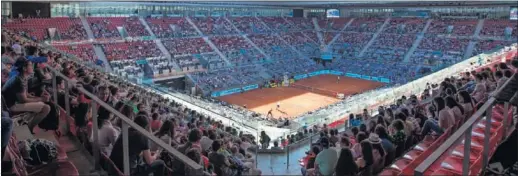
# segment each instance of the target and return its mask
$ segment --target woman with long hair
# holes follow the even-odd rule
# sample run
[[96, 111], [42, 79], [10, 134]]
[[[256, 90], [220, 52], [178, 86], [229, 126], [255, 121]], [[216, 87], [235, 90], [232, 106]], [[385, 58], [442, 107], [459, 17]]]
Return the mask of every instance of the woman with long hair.
[[361, 149], [362, 157], [359, 158], [355, 161], [359, 169], [360, 173], [359, 175], [365, 176], [369, 176], [373, 175], [373, 170], [372, 166], [374, 162], [373, 153], [373, 149], [372, 145], [369, 141], [365, 140], [360, 143], [361, 147]]
[[428, 119], [425, 123], [422, 129], [421, 134], [422, 135], [427, 135], [430, 131], [434, 131], [435, 133], [439, 135], [441, 134], [449, 128], [454, 125], [455, 121], [453, 116], [452, 114], [446, 106], [446, 104], [443, 98], [441, 97], [435, 97], [433, 101], [433, 105], [435, 108], [435, 112], [437, 116], [438, 120], [432, 119]]
[[457, 121], [464, 120], [465, 116], [465, 111], [463, 107], [458, 103], [457, 102], [453, 97], [445, 97], [446, 105], [450, 110], [453, 115], [454, 115], [454, 119], [455, 119], [457, 123]]
[[338, 176], [353, 176], [357, 174], [358, 172], [358, 167], [355, 161], [354, 160], [351, 150], [348, 148], [342, 148], [340, 152], [340, 155], [337, 162], [335, 169], [335, 175]]
[[[165, 120], [159, 130], [154, 134], [156, 137], [161, 139], [166, 143], [174, 147], [175, 146], [178, 144], [175, 141], [175, 129], [173, 121], [169, 120]], [[152, 145], [151, 149], [158, 149], [158, 146]]]
[[482, 101], [486, 98], [487, 90], [486, 84], [485, 84], [483, 76], [481, 74], [477, 74], [476, 73], [475, 78], [476, 83], [474, 91], [472, 92], [472, 96], [477, 102], [481, 102]]
[[470, 117], [473, 113], [475, 109], [475, 104], [472, 97], [471, 96], [467, 91], [460, 91], [457, 95], [457, 99], [458, 101], [462, 106], [465, 112], [466, 116], [466, 117]]

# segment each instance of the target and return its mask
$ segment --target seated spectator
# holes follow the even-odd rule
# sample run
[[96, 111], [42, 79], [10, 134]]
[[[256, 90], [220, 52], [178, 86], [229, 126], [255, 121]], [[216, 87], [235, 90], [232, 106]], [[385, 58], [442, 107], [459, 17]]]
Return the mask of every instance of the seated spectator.
[[373, 175], [373, 163], [374, 165], [373, 149], [372, 144], [368, 141], [362, 141], [360, 144], [362, 149], [361, 152], [362, 152], [362, 156], [355, 161], [359, 169], [360, 175], [363, 175], [368, 176]]
[[[118, 137], [119, 137], [120, 131], [113, 126], [112, 126], [110, 113], [108, 112], [109, 113], [97, 117], [99, 130], [98, 131], [98, 142], [101, 152], [108, 156], [110, 156], [112, 150]], [[92, 129], [92, 133], [90, 136], [90, 142], [94, 142], [93, 135], [93, 131]]]
[[384, 167], [385, 165], [385, 161], [386, 153], [381, 143], [381, 140], [377, 134], [373, 133], [371, 133], [368, 139], [368, 141], [372, 144], [373, 150], [373, 172], [376, 173], [380, 172]]
[[333, 175], [334, 171], [338, 158], [338, 156], [336, 150], [328, 148], [330, 147], [329, 138], [325, 137], [320, 140], [320, 143], [323, 148], [323, 149], [317, 156], [315, 160], [315, 167], [318, 174], [326, 176], [330, 176]]
[[438, 121], [434, 119], [428, 119], [425, 123], [422, 130], [421, 135], [426, 135], [431, 131], [435, 132], [438, 135], [440, 135], [449, 128], [454, 125], [455, 121], [453, 115], [449, 112], [447, 107], [446, 107], [444, 99], [440, 97], [435, 97], [437, 98], [434, 98], [433, 104], [436, 108], [436, 113], [438, 117]]
[[[173, 122], [170, 120], [166, 120], [161, 126], [159, 130], [155, 133], [155, 136], [171, 146], [174, 147], [178, 145], [175, 139], [176, 135], [175, 132], [175, 128]], [[151, 143], [151, 150], [153, 150], [154, 151], [159, 149], [160, 147], [157, 145], [153, 143]]]
[[338, 153], [340, 153], [335, 169], [335, 176], [352, 176], [357, 175], [358, 171], [358, 167], [353, 157], [351, 150], [348, 148], [342, 148], [340, 152]]
[[33, 129], [37, 125], [46, 118], [50, 111], [50, 106], [45, 104], [44, 102], [48, 102], [51, 96], [47, 94], [43, 94], [42, 97], [32, 96], [28, 91], [28, 82], [30, 78], [34, 71], [31, 62], [23, 57], [19, 57], [16, 61], [14, 65], [16, 69], [19, 74], [16, 76], [11, 78], [7, 81], [2, 89], [2, 95], [4, 96], [6, 105], [11, 112], [30, 112], [36, 114], [29, 120], [28, 125], [30, 132], [34, 134]]
[[375, 130], [375, 133], [378, 135], [381, 140], [381, 144], [385, 152], [387, 153], [385, 159], [385, 163], [384, 165], [386, 166], [392, 163], [392, 162], [395, 158], [396, 149], [393, 143], [392, 144], [392, 139], [391, 137], [386, 130], [386, 129], [384, 126], [378, 125]]
[[367, 137], [366, 133], [362, 132], [359, 132], [356, 136], [356, 142], [353, 146], [352, 148], [353, 154], [354, 157], [356, 158], [361, 157], [362, 154], [361, 149], [362, 151], [360, 143], [361, 142], [366, 139], [367, 139]]
[[397, 145], [396, 146], [396, 157], [401, 155], [404, 151], [406, 140], [407, 136], [405, 132], [405, 122], [399, 119], [398, 119], [394, 121], [393, 120], [392, 127], [394, 129], [392, 133], [393, 144]]
[[[139, 132], [132, 128], [128, 129], [128, 139], [131, 139], [132, 143], [128, 146], [129, 154], [130, 165], [129, 165], [132, 175], [149, 175], [151, 172], [154, 175], [164, 175], [165, 167], [164, 161], [157, 159], [160, 153], [156, 152], [152, 153], [149, 146], [148, 139], [143, 135]], [[119, 136], [113, 148], [114, 150], [110, 153], [110, 158], [119, 170], [124, 170], [123, 161], [124, 158], [123, 153], [123, 147], [122, 136]], [[136, 124], [145, 129], [149, 129], [149, 122], [147, 117], [143, 116], [139, 116], [134, 119], [134, 121]], [[144, 161], [145, 162], [141, 164], [137, 163], [141, 154]]]
[[464, 121], [464, 120], [466, 117], [466, 112], [462, 106], [458, 103], [457, 102], [453, 97], [450, 96], [445, 98], [446, 105], [450, 110], [451, 112], [449, 113], [453, 114], [456, 123], [459, 121]]
[[238, 171], [233, 164], [232, 165], [228, 157], [227, 156], [217, 151], [221, 150], [222, 144], [220, 140], [217, 140], [212, 143], [212, 152], [210, 152], [208, 157], [211, 164], [212, 163], [214, 167], [214, 172], [215, 172], [217, 176], [236, 176], [240, 174], [240, 171]]
[[306, 165], [304, 166], [306, 167], [301, 168], [301, 171], [303, 176], [310, 175], [314, 174], [315, 168], [315, 162], [316, 156], [320, 153], [320, 149], [318, 145], [317, 147], [316, 145], [312, 147], [308, 155], [308, 160]]

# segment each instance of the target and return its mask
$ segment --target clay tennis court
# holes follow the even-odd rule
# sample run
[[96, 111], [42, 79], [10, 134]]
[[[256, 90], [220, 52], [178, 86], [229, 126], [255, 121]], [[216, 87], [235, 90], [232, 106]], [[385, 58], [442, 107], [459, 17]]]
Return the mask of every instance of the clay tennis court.
[[[339, 82], [336, 75], [320, 75], [298, 81], [288, 87], [266, 88], [258, 89], [242, 93], [219, 97], [219, 99], [228, 103], [240, 106], [246, 105], [249, 110], [262, 114], [267, 115], [268, 111], [272, 110], [272, 113], [275, 118], [284, 117], [296, 117], [310, 111], [338, 102], [337, 93], [343, 93], [345, 96], [370, 90], [384, 85], [384, 83], [377, 82], [341, 76]], [[278, 101], [280, 104], [280, 109], [276, 108]]]

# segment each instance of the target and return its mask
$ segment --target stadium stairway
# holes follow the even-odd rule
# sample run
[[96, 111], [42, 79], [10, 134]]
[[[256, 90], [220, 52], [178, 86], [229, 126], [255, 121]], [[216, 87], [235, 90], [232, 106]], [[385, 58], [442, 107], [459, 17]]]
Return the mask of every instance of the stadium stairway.
[[263, 55], [266, 56], [267, 60], [271, 61], [272, 60], [271, 56], [266, 53], [252, 41], [248, 38], [248, 34], [245, 34], [241, 36], [248, 42]]
[[[301, 32], [302, 35], [308, 39], [315, 42], [315, 43], [319, 43], [316, 41], [315, 41], [304, 33], [305, 32]], [[296, 25], [292, 22], [286, 19], [288, 18], [284, 17], [282, 18], [288, 23], [294, 26]], [[304, 31], [306, 30], [302, 30], [300, 31]]]
[[83, 26], [87, 34], [88, 38], [89, 39], [93, 39], [95, 38], [93, 33], [88, 22], [84, 16], [80, 16], [80, 19]]
[[369, 42], [365, 45], [359, 54], [358, 57], [363, 57], [363, 55], [367, 50], [374, 42], [377, 38], [379, 34], [383, 31], [384, 27], [388, 24], [391, 19], [390, 17], [388, 18], [387, 18], [383, 24], [373, 36]]
[[151, 29], [145, 19], [141, 16], [140, 15], [139, 20], [145, 28], [148, 33], [152, 36], [154, 37], [156, 36]]
[[354, 18], [350, 20], [342, 29], [337, 35], [336, 34], [334, 38], [333, 36], [333, 39], [327, 44], [326, 45], [327, 47], [332, 46], [333, 43], [340, 37], [342, 32], [355, 20]]
[[[230, 61], [228, 61], [228, 59], [217, 47], [213, 42], [208, 39], [209, 38], [205, 36], [203, 37], [202, 37], [205, 42], [222, 58], [225, 62], [228, 65], [232, 65]], [[197, 27], [196, 29], [198, 30]]]
[[485, 20], [484, 19], [480, 19], [477, 24], [474, 35], [474, 37], [479, 37], [479, 35], [480, 33], [483, 28]]
[[475, 46], [477, 42], [478, 41], [475, 41], [471, 40], [466, 48], [465, 53], [464, 51], [463, 59], [467, 59], [467, 58], [471, 57], [474, 50]]
[[96, 55], [98, 59], [99, 59], [105, 63], [107, 64], [104, 64], [105, 70], [111, 72], [112, 70], [111, 66], [110, 65], [102, 48], [101, 45], [93, 45], [93, 48]]
[[289, 46], [290, 46], [290, 48], [296, 52], [299, 57], [304, 58], [310, 59], [309, 58], [309, 57], [304, 55], [291, 44], [286, 41], [277, 33], [274, 35], [277, 37], [282, 41]]
[[316, 18], [312, 18], [313, 25], [315, 26], [316, 31], [315, 31], [317, 34], [317, 36], [320, 42], [319, 42], [322, 47], [324, 44], [324, 42], [323, 37], [321, 32], [322, 30], [318, 24], [318, 22]]
[[158, 47], [159, 49], [169, 61], [171, 63], [173, 63], [173, 65], [176, 71], [180, 72], [182, 71], [180, 67], [178, 66], [177, 62], [174, 62], [172, 57], [170, 53], [165, 47], [160, 39], [155, 39], [154, 41]]
[[201, 31], [194, 23], [190, 17], [186, 16], [185, 18], [189, 24], [191, 24], [198, 33], [200, 36], [204, 36], [203, 32], [201, 32]]
[[428, 28], [433, 20], [432, 19], [428, 19], [426, 24], [422, 31], [417, 35], [417, 37], [412, 46], [406, 54], [404, 58], [404, 62], [409, 62], [414, 52], [420, 44], [422, 40], [424, 37], [424, 35], [428, 29]]
[[239, 29], [237, 28], [233, 22], [226, 17], [222, 18], [225, 20], [230, 24], [231, 24], [232, 27], [237, 31], [238, 31], [239, 34], [246, 34], [244, 33]]

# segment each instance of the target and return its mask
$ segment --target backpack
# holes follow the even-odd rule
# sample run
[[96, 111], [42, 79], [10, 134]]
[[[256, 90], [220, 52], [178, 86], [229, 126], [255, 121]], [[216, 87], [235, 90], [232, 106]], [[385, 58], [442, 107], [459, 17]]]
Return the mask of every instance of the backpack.
[[21, 154], [25, 161], [28, 165], [37, 166], [42, 164], [46, 164], [52, 162], [57, 159], [58, 152], [57, 149], [56, 144], [48, 140], [42, 139], [26, 139], [28, 140], [23, 140], [18, 142], [19, 149]]

